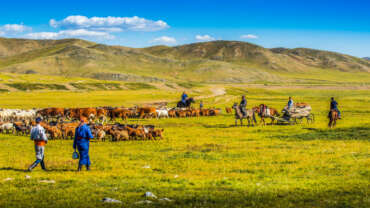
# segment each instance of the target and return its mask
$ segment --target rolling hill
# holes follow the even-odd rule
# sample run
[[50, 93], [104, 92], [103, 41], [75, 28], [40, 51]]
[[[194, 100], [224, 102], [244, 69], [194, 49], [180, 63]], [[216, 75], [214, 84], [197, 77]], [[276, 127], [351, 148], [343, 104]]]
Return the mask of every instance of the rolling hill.
[[217, 41], [197, 43], [173, 47], [163, 46], [157, 46], [145, 48], [132, 48], [120, 46], [110, 46], [78, 39], [44, 40], [12, 39], [0, 38], [0, 72], [27, 74], [53, 75], [71, 77], [81, 77], [108, 80], [113, 80], [147, 82], [193, 82], [216, 83], [254, 83], [277, 82], [322, 82], [326, 81], [337, 82], [362, 82], [369, 83], [370, 61], [363, 59], [333, 52], [302, 48], [291, 49], [281, 48], [268, 49], [263, 47], [245, 42], [233, 41]]

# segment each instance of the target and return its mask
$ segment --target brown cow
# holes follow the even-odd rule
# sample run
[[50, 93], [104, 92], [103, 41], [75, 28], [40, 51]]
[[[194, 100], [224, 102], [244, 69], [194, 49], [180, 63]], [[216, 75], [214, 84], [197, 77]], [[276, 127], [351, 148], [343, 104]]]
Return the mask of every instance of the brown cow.
[[201, 111], [201, 115], [204, 116], [209, 116], [210, 114], [209, 109], [202, 109]]
[[210, 109], [209, 112], [209, 116], [216, 116], [220, 114], [220, 109]]
[[192, 116], [195, 117], [199, 117], [200, 115], [200, 109], [193, 109], [192, 112]]
[[139, 137], [143, 139], [146, 139], [146, 135], [144, 129], [139, 128], [135, 129], [127, 126], [125, 127], [128, 132], [128, 133], [131, 138], [135, 138], [137, 139]]
[[97, 114], [97, 112], [96, 108], [80, 108], [79, 111], [79, 117], [85, 117], [91, 119], [95, 118]]
[[150, 118], [157, 117], [156, 114], [157, 114], [156, 112], [156, 108], [152, 107], [141, 107], [137, 109], [138, 114], [141, 119], [146, 118]]
[[111, 135], [112, 135], [112, 140], [115, 141], [128, 140], [130, 136], [129, 137], [129, 133], [128, 130], [121, 130], [115, 129], [117, 130], [111, 129], [107, 132]]
[[225, 107], [225, 110], [227, 114], [231, 114], [232, 112], [232, 108], [228, 107]]
[[183, 118], [187, 116], [187, 115], [186, 111], [184, 111], [180, 110], [176, 112], [177, 116], [181, 118]]
[[46, 133], [50, 134], [50, 139], [55, 139], [62, 138], [62, 133], [59, 128], [58, 128], [55, 126], [47, 126], [45, 127]]
[[176, 117], [176, 110], [172, 109], [168, 111], [168, 113], [169, 117], [173, 118]]
[[162, 135], [164, 131], [164, 129], [153, 129], [155, 130], [150, 130], [149, 132], [150, 136], [150, 140], [152, 138], [156, 139], [154, 138], [160, 137], [158, 138], [163, 139], [163, 135]]

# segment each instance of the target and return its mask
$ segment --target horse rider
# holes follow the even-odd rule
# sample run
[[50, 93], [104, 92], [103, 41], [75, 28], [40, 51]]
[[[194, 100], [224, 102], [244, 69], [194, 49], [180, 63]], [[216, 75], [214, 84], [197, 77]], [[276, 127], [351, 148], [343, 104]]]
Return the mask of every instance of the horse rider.
[[266, 104], [261, 104], [260, 107], [260, 111], [259, 115], [262, 117], [267, 116], [269, 116], [267, 111], [267, 107], [268, 108]]
[[292, 99], [292, 97], [289, 97], [289, 100], [287, 105], [288, 109], [289, 109], [293, 108], [294, 102]]
[[337, 101], [335, 101], [334, 97], [331, 97], [330, 110], [334, 110], [338, 112], [338, 119], [341, 119], [341, 113], [338, 108], [338, 104]]
[[80, 156], [79, 161], [79, 163], [77, 171], [81, 171], [83, 165], [85, 165], [87, 170], [88, 170], [89, 172], [91, 163], [89, 155], [89, 143], [93, 136], [91, 132], [90, 128], [86, 123], [87, 119], [84, 117], [81, 117], [79, 126], [76, 128], [75, 132], [75, 136], [73, 144], [73, 148], [76, 150], [77, 147]]
[[186, 103], [186, 99], [187, 101], [188, 96], [185, 91], [182, 93], [181, 100], [181, 101], [185, 106]]
[[203, 101], [200, 101], [199, 107], [201, 111], [203, 109], [204, 105], [203, 106]]
[[247, 101], [245, 95], [244, 96], [243, 94], [242, 99], [240, 103], [239, 107], [244, 117], [245, 115], [246, 117], [246, 111]]
[[37, 117], [35, 121], [36, 121], [36, 126], [31, 129], [30, 138], [30, 139], [34, 141], [35, 146], [36, 160], [28, 169], [28, 171], [32, 171], [33, 167], [34, 169], [40, 162], [42, 170], [46, 170], [44, 161], [44, 157], [45, 145], [46, 144], [48, 140], [46, 134], [45, 135], [45, 130], [40, 124], [42, 119], [39, 117]]

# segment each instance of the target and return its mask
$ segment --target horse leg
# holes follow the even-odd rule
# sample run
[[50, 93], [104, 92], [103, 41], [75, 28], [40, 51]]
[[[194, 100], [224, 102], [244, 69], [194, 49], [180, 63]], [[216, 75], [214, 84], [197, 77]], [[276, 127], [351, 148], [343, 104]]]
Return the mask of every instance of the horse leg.
[[243, 126], [243, 119], [240, 119], [241, 126]]
[[235, 119], [235, 126], [237, 126], [237, 119]]

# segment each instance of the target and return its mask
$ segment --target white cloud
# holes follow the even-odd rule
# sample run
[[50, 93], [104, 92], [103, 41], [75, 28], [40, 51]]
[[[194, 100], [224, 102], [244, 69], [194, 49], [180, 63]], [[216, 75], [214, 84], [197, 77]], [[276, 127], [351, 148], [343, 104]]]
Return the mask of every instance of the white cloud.
[[76, 30], [64, 30], [57, 32], [44, 32], [32, 33], [26, 34], [26, 37], [34, 39], [53, 39], [72, 38], [70, 37], [77, 38], [97, 38], [108, 39], [112, 39], [115, 37], [106, 32], [95, 31], [91, 31], [84, 29], [78, 29]]
[[244, 39], [258, 39], [259, 37], [255, 35], [251, 34], [246, 34], [248, 35], [242, 35], [241, 38]]
[[169, 27], [167, 23], [161, 20], [156, 21], [138, 17], [137, 16], [131, 17], [93, 17], [89, 18], [85, 16], [76, 15], [74, 16], [69, 16], [64, 19], [60, 21], [53, 20], [52, 18], [49, 22], [50, 26], [55, 28], [72, 29], [84, 29], [104, 31], [112, 32], [112, 28], [117, 31], [120, 29], [121, 31], [125, 30], [136, 31], [156, 31], [168, 28]]
[[2, 26], [0, 26], [0, 33], [1, 35], [10, 34], [22, 33], [26, 31], [29, 31], [33, 28], [24, 25], [22, 24], [6, 24]]
[[153, 43], [168, 44], [176, 44], [176, 39], [172, 37], [164, 36], [156, 38], [149, 42]]
[[200, 35], [196, 35], [195, 38], [197, 41], [212, 41], [216, 39], [212, 37], [213, 36], [207, 35], [202, 35], [204, 36]]

